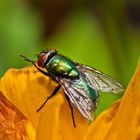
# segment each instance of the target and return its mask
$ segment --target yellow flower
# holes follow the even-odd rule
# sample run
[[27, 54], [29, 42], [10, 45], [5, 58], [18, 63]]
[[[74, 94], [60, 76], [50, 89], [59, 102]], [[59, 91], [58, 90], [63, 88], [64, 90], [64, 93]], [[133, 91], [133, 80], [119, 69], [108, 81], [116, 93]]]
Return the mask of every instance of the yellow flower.
[[74, 115], [76, 124], [76, 128], [74, 128], [71, 116], [71, 112], [68, 104], [65, 98], [64, 93], [62, 89], [52, 98], [48, 101], [44, 107], [38, 113], [36, 111], [55, 88], [58, 85], [50, 79], [39, 72], [33, 67], [27, 67], [19, 70], [15, 69], [11, 69], [6, 72], [4, 76], [0, 80], [0, 112], [0, 139], [9, 140], [60, 140], [119, 140], [117, 139], [126, 140], [138, 140], [140, 137], [139, 119], [140, 113], [140, 63], [139, 63], [136, 71], [122, 99], [113, 104], [113, 105], [98, 116], [95, 121], [90, 124], [88, 122], [79, 112], [75, 107], [74, 110]]
[[41, 140], [68, 139], [66, 140], [77, 139], [83, 139], [86, 134], [86, 132], [88, 128], [88, 121], [76, 110], [78, 109], [74, 109], [74, 114], [77, 127], [75, 128], [74, 129], [73, 124], [71, 116], [71, 111], [68, 104], [66, 100], [62, 89], [58, 92], [56, 96], [49, 100], [45, 106], [39, 111], [41, 112], [36, 112], [36, 111], [41, 105], [47, 97], [51, 95], [52, 92], [57, 85], [56, 83], [52, 81], [52, 80], [36, 70], [36, 68], [32, 67], [28, 67], [19, 70], [13, 69], [8, 70], [5, 75], [1, 78], [0, 83], [0, 89], [2, 92], [8, 99], [11, 102], [30, 120], [36, 133], [36, 139]]

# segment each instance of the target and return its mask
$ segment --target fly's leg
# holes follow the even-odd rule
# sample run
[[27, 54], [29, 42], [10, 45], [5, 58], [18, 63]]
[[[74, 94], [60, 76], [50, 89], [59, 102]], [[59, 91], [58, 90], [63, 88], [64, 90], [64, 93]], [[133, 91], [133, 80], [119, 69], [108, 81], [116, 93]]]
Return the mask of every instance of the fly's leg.
[[50, 76], [49, 73], [46, 72], [41, 69], [37, 66], [35, 62], [36, 62], [36, 61], [28, 59], [28, 58], [22, 55], [19, 55], [24, 58], [24, 60], [29, 62], [33, 64], [37, 69], [39, 71], [43, 74], [47, 76]]
[[49, 77], [50, 77], [50, 74], [46, 72], [41, 69], [34, 63], [33, 65], [37, 68], [37, 70], [41, 72], [43, 74]]
[[44, 102], [36, 111], [39, 112], [44, 106], [48, 100], [56, 94], [61, 87], [61, 85], [58, 85], [53, 92]]
[[74, 127], [76, 127], [76, 125], [74, 117], [73, 107], [72, 106], [69, 98], [65, 93], [65, 96], [68, 102], [69, 106], [71, 110], [71, 114]]

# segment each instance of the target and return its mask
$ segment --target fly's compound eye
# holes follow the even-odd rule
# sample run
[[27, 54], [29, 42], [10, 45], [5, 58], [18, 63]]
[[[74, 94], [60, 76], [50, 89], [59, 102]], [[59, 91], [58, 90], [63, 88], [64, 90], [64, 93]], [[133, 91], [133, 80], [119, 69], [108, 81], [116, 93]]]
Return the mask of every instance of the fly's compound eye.
[[38, 55], [38, 59], [37, 63], [39, 67], [43, 67], [44, 64], [47, 58], [46, 57], [46, 53], [41, 53]]
[[45, 67], [45, 64], [47, 64], [51, 58], [57, 54], [57, 51], [54, 49], [47, 49], [47, 50], [40, 52], [39, 56], [38, 54], [38, 59], [37, 63], [39, 67]]

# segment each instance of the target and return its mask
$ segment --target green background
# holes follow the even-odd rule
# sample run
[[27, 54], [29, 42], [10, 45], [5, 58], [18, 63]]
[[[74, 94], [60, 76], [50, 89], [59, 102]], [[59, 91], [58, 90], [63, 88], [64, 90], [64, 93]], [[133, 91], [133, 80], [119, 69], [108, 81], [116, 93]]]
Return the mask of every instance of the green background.
[[[7, 69], [12, 68], [21, 68], [30, 65], [29, 63], [25, 62], [18, 56], [21, 54], [36, 60], [36, 56], [35, 54], [43, 49], [50, 48], [55, 48], [59, 50], [59, 52], [78, 62], [94, 67], [113, 77], [122, 83], [125, 89], [126, 88], [134, 72], [139, 58], [140, 52], [140, 17], [137, 15], [140, 15], [140, 3], [136, 1], [129, 1], [127, 2], [122, 0], [116, 1], [103, 0], [97, 1], [83, 1], [60, 1], [26, 0], [0, 0], [0, 75], [2, 76]], [[121, 97], [123, 95], [119, 94], [101, 93], [99, 101], [99, 105], [97, 110], [97, 114], [111, 104], [115, 100]]]

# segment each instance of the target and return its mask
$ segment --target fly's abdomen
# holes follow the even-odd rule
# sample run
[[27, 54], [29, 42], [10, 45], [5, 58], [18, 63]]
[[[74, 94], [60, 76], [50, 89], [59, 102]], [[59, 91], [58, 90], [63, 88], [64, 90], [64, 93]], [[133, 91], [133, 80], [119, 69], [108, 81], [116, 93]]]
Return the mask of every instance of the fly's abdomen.
[[86, 95], [94, 102], [92, 103], [96, 103], [98, 96], [98, 94], [96, 90], [95, 90], [87, 84], [87, 83], [84, 79], [84, 77], [81, 78], [81, 75], [79, 80], [72, 81], [74, 82], [70, 85], [77, 90], [78, 89], [80, 94], [81, 92], [83, 96], [84, 95]]
[[69, 59], [61, 55], [55, 55], [49, 62], [47, 65], [47, 69], [50, 74], [53, 75], [67, 77], [71, 78], [75, 78], [79, 76], [79, 73], [73, 62]]

